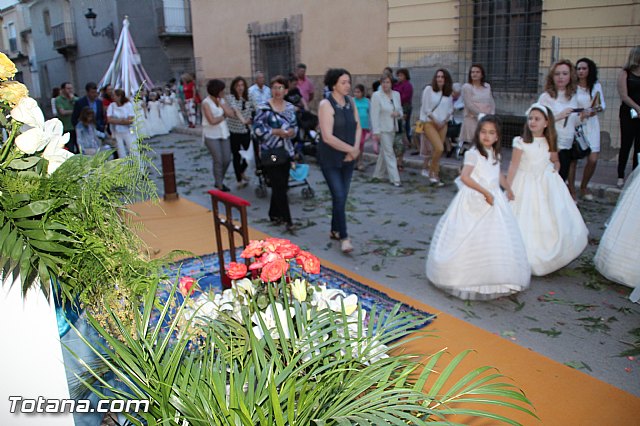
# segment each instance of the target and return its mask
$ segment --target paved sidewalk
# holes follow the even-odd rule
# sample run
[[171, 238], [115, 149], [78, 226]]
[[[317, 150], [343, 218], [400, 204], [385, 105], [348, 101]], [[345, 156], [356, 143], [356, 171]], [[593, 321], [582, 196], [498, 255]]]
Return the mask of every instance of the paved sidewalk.
[[[513, 297], [484, 302], [466, 302], [447, 295], [428, 283], [425, 276], [425, 263], [432, 234], [439, 219], [456, 193], [456, 186], [452, 182], [460, 163], [452, 159], [443, 160], [446, 175], [443, 188], [434, 188], [420, 174], [421, 160], [407, 156], [407, 168], [401, 175], [404, 187], [396, 188], [386, 182], [372, 183], [374, 156], [367, 152], [367, 167], [365, 172], [355, 172], [347, 206], [348, 227], [355, 249], [349, 256], [339, 252], [339, 243], [329, 240], [331, 203], [329, 192], [317, 165], [310, 161], [309, 181], [315, 192], [314, 199], [305, 199], [301, 194], [301, 188], [292, 188], [289, 192], [292, 215], [299, 228], [294, 234], [287, 233], [283, 226], [273, 226], [268, 219], [269, 193], [263, 198], [256, 196], [256, 182], [240, 191], [236, 187], [231, 166], [227, 174], [226, 183], [233, 193], [251, 202], [248, 213], [251, 226], [268, 234], [287, 238], [324, 259], [432, 306], [439, 311], [448, 313], [520, 345], [640, 396], [640, 358], [620, 356], [623, 351], [630, 349], [630, 343], [640, 341], [640, 306], [627, 300], [631, 289], [607, 281], [596, 272], [592, 259], [614, 204], [603, 198], [578, 204], [590, 232], [590, 244], [582, 255], [568, 266], [548, 276], [533, 278], [529, 289]], [[212, 207], [206, 191], [213, 186], [211, 157], [201, 142], [197, 128], [187, 134], [175, 133], [150, 139], [149, 144], [155, 152], [154, 162], [160, 168], [159, 154], [170, 151], [174, 153], [179, 195], [208, 208]], [[594, 180], [594, 184], [602, 185], [604, 195], [617, 194], [618, 190], [612, 187], [616, 179], [601, 173], [611, 169], [600, 165], [601, 172]], [[159, 191], [163, 191], [161, 176], [154, 175]], [[437, 319], [432, 328], [437, 330]]]

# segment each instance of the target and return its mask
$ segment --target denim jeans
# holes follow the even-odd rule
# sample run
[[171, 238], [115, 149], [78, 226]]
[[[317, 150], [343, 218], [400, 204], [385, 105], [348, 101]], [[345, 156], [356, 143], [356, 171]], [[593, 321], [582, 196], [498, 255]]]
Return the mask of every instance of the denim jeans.
[[355, 161], [345, 162], [339, 167], [322, 167], [322, 172], [332, 195], [332, 216], [331, 231], [336, 232], [340, 235], [340, 239], [344, 239], [348, 238], [346, 220], [346, 203], [352, 177]]

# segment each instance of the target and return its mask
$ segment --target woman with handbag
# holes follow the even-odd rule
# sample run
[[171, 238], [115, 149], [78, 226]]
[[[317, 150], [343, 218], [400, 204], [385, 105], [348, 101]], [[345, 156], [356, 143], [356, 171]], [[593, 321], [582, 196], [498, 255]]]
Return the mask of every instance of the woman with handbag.
[[244, 173], [248, 166], [247, 162], [241, 156], [240, 151], [249, 149], [251, 138], [249, 128], [253, 111], [253, 104], [249, 101], [247, 81], [238, 75], [231, 83], [230, 88], [230, 94], [226, 96], [226, 101], [231, 108], [235, 111], [235, 116], [228, 119], [230, 134], [231, 151], [233, 160], [232, 161], [238, 188], [239, 189], [246, 187], [249, 181], [248, 177]]
[[453, 103], [452, 99], [453, 85], [452, 79], [450, 73], [444, 69], [438, 69], [434, 75], [431, 84], [424, 89], [422, 96], [422, 103], [420, 111], [420, 120], [424, 122], [424, 134], [431, 144], [432, 148], [432, 156], [429, 163], [429, 158], [425, 157], [422, 176], [428, 177], [431, 183], [436, 186], [443, 186], [439, 176], [440, 166], [440, 159], [443, 153], [448, 123], [453, 113]]
[[618, 177], [617, 186], [621, 188], [624, 184], [625, 170], [631, 148], [633, 147], [633, 151], [632, 168], [635, 169], [638, 165], [638, 155], [640, 152], [640, 44], [631, 49], [627, 62], [619, 76], [617, 86], [621, 101], [619, 115], [621, 134], [621, 145], [618, 160]]
[[403, 114], [400, 93], [391, 89], [391, 77], [384, 75], [380, 78], [381, 88], [382, 89], [372, 94], [371, 104], [370, 119], [373, 137], [379, 144], [380, 150], [374, 172], [373, 178], [382, 180], [385, 174], [389, 176], [390, 183], [397, 187], [401, 186], [400, 178], [397, 166], [397, 160], [394, 151], [394, 145], [396, 137], [402, 138], [404, 130], [400, 119]]
[[361, 129], [357, 109], [349, 96], [351, 89], [351, 74], [345, 69], [337, 68], [328, 70], [324, 79], [325, 86], [331, 91], [328, 97], [319, 103], [319, 122], [322, 138], [318, 145], [317, 157], [324, 177], [332, 196], [332, 216], [330, 238], [341, 242], [341, 251], [346, 254], [354, 250], [347, 233], [346, 214], [346, 203], [356, 160], [360, 154], [359, 148], [361, 136]]
[[579, 118], [577, 114], [578, 106], [576, 92], [577, 80], [574, 65], [569, 61], [563, 59], [553, 64], [546, 77], [545, 86], [545, 92], [540, 95], [538, 102], [551, 110], [555, 119], [555, 128], [557, 135], [557, 146], [560, 165], [559, 174], [566, 183], [573, 198], [576, 199], [575, 188], [575, 182], [568, 180], [571, 172], [575, 177], [575, 169], [577, 161], [572, 154], [572, 148], [575, 137], [575, 129], [579, 122]]
[[468, 81], [462, 87], [461, 94], [464, 105], [464, 117], [460, 132], [460, 139], [463, 146], [471, 146], [480, 115], [495, 114], [495, 102], [492, 94], [491, 87], [486, 80], [486, 76], [484, 68], [481, 64], [477, 63], [471, 65], [468, 74]]
[[260, 161], [263, 170], [270, 184], [272, 191], [269, 212], [269, 219], [276, 224], [285, 223], [288, 231], [294, 231], [287, 195], [290, 167], [295, 168], [294, 158], [294, 147], [292, 141], [298, 131], [296, 119], [295, 108], [292, 104], [284, 100], [288, 83], [287, 78], [277, 74], [271, 81], [270, 87], [272, 96], [267, 102], [258, 105], [253, 125], [256, 136], [260, 144]]
[[230, 133], [227, 125], [226, 118], [235, 116], [235, 112], [232, 108], [228, 106], [224, 100], [224, 93], [225, 83], [218, 79], [213, 79], [208, 81], [207, 88], [208, 96], [202, 103], [203, 120], [202, 121], [202, 134], [205, 145], [209, 151], [213, 159], [213, 166], [214, 184], [216, 188], [227, 193], [229, 189], [224, 183], [224, 177], [231, 161]]
[[[595, 171], [600, 150], [600, 124], [597, 114], [605, 110], [606, 106], [601, 85], [598, 80], [598, 72], [596, 64], [590, 58], [581, 58], [576, 63], [576, 69], [578, 81], [577, 90], [577, 98], [579, 108], [584, 109], [580, 114], [581, 124], [583, 133], [587, 140], [591, 151], [589, 155], [587, 156], [580, 187], [580, 195], [584, 200], [593, 201], [593, 196], [588, 190], [587, 186]], [[569, 180], [575, 179], [575, 176], [570, 175]]]

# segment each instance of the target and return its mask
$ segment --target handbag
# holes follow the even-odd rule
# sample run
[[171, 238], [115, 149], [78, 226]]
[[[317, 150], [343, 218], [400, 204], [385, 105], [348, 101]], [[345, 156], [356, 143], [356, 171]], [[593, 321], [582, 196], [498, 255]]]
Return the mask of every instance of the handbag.
[[424, 132], [424, 122], [420, 120], [418, 120], [415, 122], [414, 133], [419, 134], [425, 133]]
[[587, 156], [591, 153], [591, 149], [588, 141], [584, 132], [584, 128], [582, 124], [575, 128], [574, 138], [571, 150], [571, 155], [572, 159], [576, 160], [581, 159]]
[[282, 166], [290, 162], [290, 158], [289, 153], [284, 147], [277, 147], [273, 148], [270, 148], [261, 152], [260, 156], [261, 166], [264, 168], [268, 168]]

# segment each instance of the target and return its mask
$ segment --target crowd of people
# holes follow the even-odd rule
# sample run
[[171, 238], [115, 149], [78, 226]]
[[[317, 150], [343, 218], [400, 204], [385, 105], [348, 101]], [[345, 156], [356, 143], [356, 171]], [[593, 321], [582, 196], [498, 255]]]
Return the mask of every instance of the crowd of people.
[[[426, 275], [433, 284], [463, 299], [489, 299], [527, 289], [531, 275], [545, 275], [563, 267], [579, 256], [587, 244], [588, 230], [576, 205], [578, 198], [593, 200], [588, 184], [596, 168], [600, 146], [599, 115], [606, 109], [605, 98], [595, 62], [588, 58], [579, 58], [575, 65], [567, 59], [553, 63], [544, 82], [544, 91], [526, 112], [527, 122], [520, 137], [515, 138], [507, 176], [500, 172], [501, 129], [491, 88], [483, 64], [472, 64], [464, 85], [455, 84], [448, 70], [440, 67], [423, 89], [417, 119], [411, 127], [413, 87], [408, 69], [386, 70], [372, 86], [370, 98], [364, 85], [352, 86], [351, 74], [344, 68], [328, 69], [324, 79], [323, 99], [318, 103], [317, 116], [309, 109], [316, 91], [302, 63], [288, 76], [276, 75], [267, 83], [263, 72], [255, 73], [253, 86], [240, 76], [232, 80], [228, 94], [224, 80], [212, 79], [206, 85], [207, 96], [200, 100], [192, 76], [184, 75], [178, 88], [172, 81], [165, 88], [144, 94], [140, 101], [144, 116], [142, 127], [150, 135], [167, 132], [175, 125], [195, 126], [197, 105], [201, 105], [203, 142], [213, 158], [214, 187], [222, 191], [230, 191], [223, 181], [231, 164], [239, 190], [248, 184], [246, 152], [255, 148], [255, 161], [272, 190], [268, 218], [294, 231], [287, 193], [291, 170], [298, 166], [299, 144], [305, 132], [320, 131], [315, 155], [332, 197], [331, 239], [338, 240], [344, 254], [354, 250], [347, 228], [346, 208], [353, 170], [365, 170], [362, 158], [365, 144], [370, 142], [378, 155], [372, 179], [379, 181], [386, 179], [395, 187], [401, 186], [404, 150], [415, 139], [424, 160], [422, 175], [435, 187], [441, 187], [440, 160], [443, 154], [457, 148], [463, 161], [458, 184], [460, 190], [437, 225], [426, 264]], [[105, 87], [99, 96], [95, 83], [86, 84], [86, 96], [76, 100], [70, 83], [64, 83], [51, 106], [72, 136], [69, 148], [89, 155], [102, 148], [98, 141], [105, 132], [115, 137], [118, 157], [135, 153], [134, 106], [121, 90]], [[640, 45], [632, 49], [619, 78], [621, 141], [618, 166], [618, 186], [623, 187], [628, 156], [633, 147], [633, 168], [637, 168], [640, 146]], [[578, 194], [574, 186], [577, 162], [586, 159]], [[606, 250], [616, 250], [617, 244], [610, 244]]]

